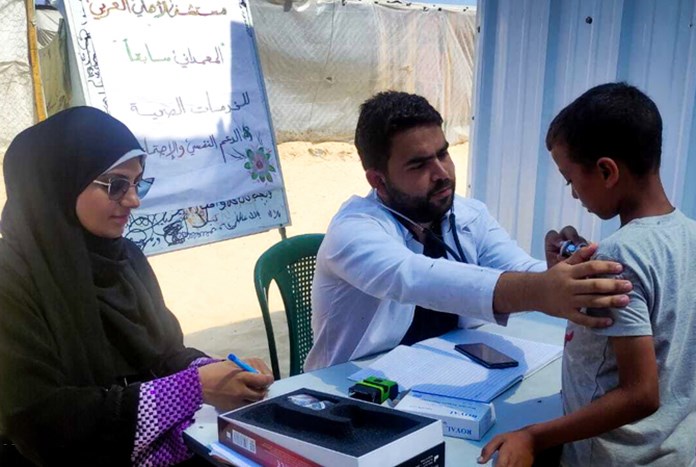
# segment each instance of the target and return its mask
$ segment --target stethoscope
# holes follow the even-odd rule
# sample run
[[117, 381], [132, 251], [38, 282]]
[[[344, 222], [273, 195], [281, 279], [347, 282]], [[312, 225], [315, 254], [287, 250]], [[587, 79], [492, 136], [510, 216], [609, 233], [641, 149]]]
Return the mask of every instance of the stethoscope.
[[379, 204], [385, 209], [394, 215], [407, 222], [417, 229], [420, 232], [430, 239], [434, 240], [444, 247], [449, 254], [458, 262], [467, 263], [456, 230], [454, 209], [452, 208], [448, 217], [450, 228], [453, 229], [453, 235], [457, 251], [456, 251], [451, 247], [441, 238], [431, 230], [417, 223], [401, 213], [389, 207], [379, 200]]

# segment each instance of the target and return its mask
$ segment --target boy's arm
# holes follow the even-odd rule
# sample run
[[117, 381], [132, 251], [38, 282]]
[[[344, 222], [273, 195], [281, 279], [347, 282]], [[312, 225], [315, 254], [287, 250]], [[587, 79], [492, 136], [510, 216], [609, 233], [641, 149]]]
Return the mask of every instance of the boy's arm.
[[497, 466], [504, 467], [510, 465], [531, 465], [534, 454], [554, 446], [596, 436], [648, 416], [659, 408], [659, 392], [657, 366], [652, 336], [633, 336], [629, 337], [611, 337], [610, 341], [616, 356], [619, 376], [619, 386], [590, 404], [571, 414], [543, 423], [528, 426], [520, 430], [496, 436], [483, 448], [479, 462], [484, 463], [488, 461], [495, 451], [499, 451]]

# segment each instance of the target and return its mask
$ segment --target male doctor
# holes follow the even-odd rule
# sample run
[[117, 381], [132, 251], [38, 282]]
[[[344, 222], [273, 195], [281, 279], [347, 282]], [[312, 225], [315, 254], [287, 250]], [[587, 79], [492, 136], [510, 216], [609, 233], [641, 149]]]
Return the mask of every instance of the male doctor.
[[566, 260], [557, 255], [563, 240], [579, 240], [574, 228], [565, 228], [560, 234], [551, 230], [546, 237], [546, 262], [534, 259], [521, 249], [488, 212], [484, 203], [455, 195], [455, 170], [441, 126], [443, 121], [440, 115], [423, 97], [390, 90], [374, 96], [362, 104], [356, 131], [355, 144], [372, 191], [365, 197], [352, 196], [340, 209], [331, 222], [319, 251], [312, 291], [314, 345], [303, 366], [308, 371], [344, 362], [437, 336], [456, 328], [491, 322], [506, 325], [509, 312], [536, 310], [592, 327], [611, 326], [611, 319], [590, 317], [578, 311], [583, 307], [622, 307], [627, 305], [631, 282], [593, 277], [604, 274], [616, 274], [621, 271], [621, 264], [603, 261], [588, 261], [597, 245], [584, 248]]

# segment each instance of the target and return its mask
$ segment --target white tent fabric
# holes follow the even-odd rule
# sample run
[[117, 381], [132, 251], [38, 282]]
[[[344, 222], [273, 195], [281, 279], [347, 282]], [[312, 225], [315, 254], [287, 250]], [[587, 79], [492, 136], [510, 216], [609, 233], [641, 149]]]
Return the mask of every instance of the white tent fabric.
[[[352, 141], [360, 103], [376, 92], [391, 89], [423, 94], [444, 115], [446, 136], [452, 144], [468, 140], [476, 35], [476, 12], [470, 8], [456, 8], [349, 0], [309, 0], [302, 2], [280, 2], [272, 0], [254, 0], [251, 5], [256, 37], [278, 143], [291, 140], [322, 141]], [[0, 0], [0, 30], [4, 44], [0, 51], [0, 82], [7, 83], [0, 93], [1, 116], [0, 153], [16, 133], [33, 122], [31, 78], [26, 41], [26, 19], [23, 2], [19, 0]], [[62, 21], [57, 12], [39, 9], [37, 19], [43, 85], [49, 115], [69, 104], [80, 105], [84, 99], [73, 87], [71, 96], [70, 80], [63, 70], [66, 66], [65, 47], [61, 41]]]
[[0, 156], [4, 156], [7, 147], [16, 134], [34, 123], [34, 116], [32, 82], [27, 41], [27, 21], [24, 0], [0, 0]]
[[[259, 56], [262, 67], [277, 143], [299, 140], [314, 142], [327, 141], [352, 141], [360, 104], [376, 92], [391, 89], [423, 94], [441, 113], [445, 121], [445, 131], [450, 143], [454, 144], [468, 140], [476, 35], [476, 11], [469, 7], [429, 6], [382, 1], [364, 2], [357, 0], [254, 0], [250, 3]], [[74, 85], [79, 82], [75, 56], [68, 41], [72, 82], [72, 106], [84, 103], [83, 91]], [[62, 0], [56, 0], [53, 4], [63, 11]]]
[[360, 104], [376, 92], [391, 89], [417, 93], [425, 96], [441, 113], [446, 123], [445, 130], [449, 141], [454, 144], [467, 140], [474, 65], [476, 26], [475, 10], [464, 8], [430, 7], [419, 5], [349, 0], [309, 0], [302, 2], [282, 2], [270, 0], [255, 0], [250, 2], [260, 58], [265, 78], [277, 141], [305, 140], [314, 142], [330, 140], [352, 141]]

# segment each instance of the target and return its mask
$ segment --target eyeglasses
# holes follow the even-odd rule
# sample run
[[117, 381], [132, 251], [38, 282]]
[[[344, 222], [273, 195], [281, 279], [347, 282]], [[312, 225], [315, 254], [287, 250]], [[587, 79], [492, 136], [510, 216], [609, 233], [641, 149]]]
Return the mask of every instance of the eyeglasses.
[[137, 196], [141, 199], [145, 197], [149, 191], [154, 181], [154, 178], [144, 178], [132, 184], [128, 179], [120, 177], [115, 177], [107, 180], [108, 181], [95, 180], [91, 182], [106, 187], [108, 198], [113, 201], [120, 201], [126, 194], [131, 187], [135, 187]]

